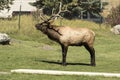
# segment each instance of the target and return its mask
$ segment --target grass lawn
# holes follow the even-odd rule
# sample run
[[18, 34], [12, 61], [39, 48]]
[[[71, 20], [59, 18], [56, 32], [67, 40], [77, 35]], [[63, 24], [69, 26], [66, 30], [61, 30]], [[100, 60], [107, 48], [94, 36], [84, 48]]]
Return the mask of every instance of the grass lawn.
[[14, 74], [10, 75], [0, 75], [0, 80], [119, 80], [119, 78], [113, 78], [99, 77], [98, 76], [96, 77], [82, 76], [57, 76], [47, 75], [43, 75], [29, 74]]
[[[84, 47], [69, 47], [67, 58], [67, 62], [68, 64], [66, 67], [62, 66], [61, 65], [61, 49], [59, 45], [54, 42], [50, 41], [47, 37], [43, 35], [38, 31], [34, 29], [34, 23], [30, 22], [32, 23], [22, 25], [22, 28], [20, 32], [17, 32], [15, 27], [17, 23], [17, 22], [15, 19], [16, 23], [12, 21], [4, 21], [4, 25], [3, 23], [0, 23], [0, 31], [3, 32], [7, 32], [11, 37], [11, 45], [4, 45], [6, 46], [0, 45], [0, 71], [3, 71], [8, 72], [13, 69], [22, 69], [20, 68], [27, 69], [36, 69], [55, 70], [75, 71], [94, 72], [105, 72], [116, 73], [120, 73], [120, 47], [120, 36], [112, 34], [109, 30], [109, 28], [104, 28], [106, 27], [102, 25], [100, 29], [99, 25], [91, 22], [75, 20], [76, 21], [69, 21], [67, 20], [63, 21], [63, 25], [66, 23], [70, 23], [71, 26], [80, 26], [89, 28], [96, 32], [96, 36], [95, 45], [94, 45], [96, 52], [96, 67], [86, 65], [90, 63], [90, 56], [88, 52], [86, 51]], [[77, 76], [56, 76], [46, 75], [26, 74], [17, 74], [1, 75], [0, 73], [0, 80], [50, 80], [48, 79], [57, 80], [81, 80], [79, 79], [86, 80], [119, 80], [120, 78], [109, 78], [101, 77]], [[8, 25], [9, 29], [4, 27]], [[59, 24], [59, 22], [56, 22], [56, 24]], [[12, 27], [12, 28], [9, 27], [13, 26]]]

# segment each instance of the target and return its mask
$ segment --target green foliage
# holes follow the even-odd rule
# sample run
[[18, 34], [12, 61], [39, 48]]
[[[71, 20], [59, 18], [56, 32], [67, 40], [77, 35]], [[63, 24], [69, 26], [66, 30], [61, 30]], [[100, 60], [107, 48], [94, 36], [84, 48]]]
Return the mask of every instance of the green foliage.
[[0, 0], [0, 10], [7, 9], [11, 8], [10, 7], [10, 6], [14, 0]]
[[82, 8], [78, 6], [79, 7], [76, 7], [72, 9], [72, 12], [76, 18], [77, 17], [80, 15], [81, 15], [81, 11], [84, 10]]
[[81, 12], [87, 12], [91, 14], [93, 16], [99, 17], [101, 15], [98, 13], [103, 12], [101, 11], [105, 8], [103, 7], [107, 4], [101, 3], [101, 1], [99, 0], [40, 0], [36, 1], [34, 4], [33, 2], [33, 6], [36, 6], [38, 8], [43, 8], [44, 13], [48, 15], [51, 15], [53, 12], [53, 10], [55, 14], [58, 10], [59, 8], [59, 2], [62, 2], [62, 10], [66, 10], [62, 16], [67, 17], [69, 17], [66, 15], [71, 15], [73, 19], [74, 18], [80, 18], [81, 14]]

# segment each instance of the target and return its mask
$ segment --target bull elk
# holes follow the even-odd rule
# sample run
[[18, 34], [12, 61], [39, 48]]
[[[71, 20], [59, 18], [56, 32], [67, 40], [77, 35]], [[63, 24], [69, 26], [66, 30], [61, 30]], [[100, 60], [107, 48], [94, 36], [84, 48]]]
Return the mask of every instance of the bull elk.
[[44, 20], [44, 19], [41, 15], [41, 19], [44, 21], [35, 25], [36, 29], [41, 31], [42, 32], [46, 35], [48, 36], [48, 38], [59, 43], [62, 49], [62, 65], [65, 66], [66, 64], [66, 58], [69, 45], [70, 46], [83, 46], [87, 49], [90, 54], [91, 62], [91, 66], [95, 66], [96, 65], [95, 62], [95, 51], [93, 46], [95, 38], [95, 34], [92, 30], [85, 28], [74, 28], [67, 26], [57, 26], [52, 24], [51, 21], [53, 22], [56, 17], [58, 16], [55, 16], [59, 14], [57, 14], [53, 16], [46, 20]]

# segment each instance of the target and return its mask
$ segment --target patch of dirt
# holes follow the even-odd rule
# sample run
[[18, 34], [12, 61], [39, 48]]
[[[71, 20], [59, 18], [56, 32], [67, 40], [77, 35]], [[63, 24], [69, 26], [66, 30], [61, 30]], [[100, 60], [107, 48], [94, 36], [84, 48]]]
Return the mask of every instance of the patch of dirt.
[[43, 45], [36, 45], [32, 47], [39, 48], [45, 50], [55, 50], [52, 46], [45, 44], [41, 44]]
[[41, 48], [45, 50], [54, 50], [54, 48], [52, 46], [48, 45], [43, 45]]

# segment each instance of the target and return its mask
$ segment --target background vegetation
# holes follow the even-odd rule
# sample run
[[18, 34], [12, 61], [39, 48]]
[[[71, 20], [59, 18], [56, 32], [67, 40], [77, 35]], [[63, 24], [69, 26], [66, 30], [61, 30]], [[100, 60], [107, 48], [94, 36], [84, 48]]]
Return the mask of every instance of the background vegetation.
[[107, 23], [111, 25], [111, 27], [115, 27], [113, 26], [120, 24], [120, 6], [119, 4], [116, 8], [112, 8], [110, 14], [107, 16], [106, 21]]
[[[120, 67], [119, 63], [120, 59], [120, 49], [119, 51], [120, 43], [120, 39], [119, 35], [115, 35], [110, 32], [110, 28], [105, 26], [103, 23], [100, 27], [100, 25], [93, 22], [91, 22], [80, 20], [69, 20], [63, 19], [62, 21], [62, 25], [64, 25], [74, 27], [85, 27], [93, 30], [96, 34], [95, 46], [96, 54], [96, 60], [97, 66], [95, 67], [89, 66], [90, 61], [89, 54], [85, 49], [84, 47], [70, 47], [68, 52], [67, 61], [68, 65], [65, 67], [61, 66], [61, 49], [59, 45], [49, 39], [39, 31], [36, 30], [34, 26], [37, 23], [33, 20], [32, 16], [24, 16], [24, 14], [21, 18], [21, 27], [19, 31], [18, 28], [18, 17], [16, 17], [9, 21], [10, 20], [0, 20], [0, 32], [4, 32], [9, 34], [11, 38], [11, 45], [5, 45], [7, 46], [0, 45], [0, 71], [4, 71], [8, 72], [13, 69], [18, 69], [22, 68], [29, 69], [36, 69], [55, 70], [75, 71], [95, 72], [105, 72], [120, 73]], [[51, 79], [54, 80], [62, 80], [60, 79], [67, 80], [78, 80], [76, 79], [88, 80], [92, 79], [93, 80], [117, 80], [120, 78], [108, 78], [102, 77], [76, 76], [56, 76], [46, 75], [26, 74], [9, 74], [7, 75], [0, 75], [0, 79], [3, 80], [17, 80], [39, 80], [39, 79], [43, 80], [47, 80]], [[57, 20], [54, 24], [59, 25], [61, 20]]]
[[68, 19], [77, 18], [86, 17], [87, 19], [87, 15], [88, 13], [93, 17], [101, 17], [100, 14], [100, 12], [102, 12], [104, 8], [105, 4], [106, 5], [108, 4], [104, 2], [101, 2], [101, 0], [38, 0], [34, 3], [31, 3], [32, 5], [37, 7], [39, 9], [43, 8], [44, 15], [45, 14], [50, 15], [54, 13], [58, 12], [59, 8], [59, 2], [62, 2], [62, 10], [65, 11], [61, 13], [62, 16]]
[[0, 10], [7, 9], [11, 8], [10, 7], [10, 3], [11, 5], [14, 0], [0, 0]]

